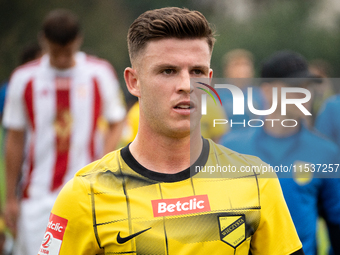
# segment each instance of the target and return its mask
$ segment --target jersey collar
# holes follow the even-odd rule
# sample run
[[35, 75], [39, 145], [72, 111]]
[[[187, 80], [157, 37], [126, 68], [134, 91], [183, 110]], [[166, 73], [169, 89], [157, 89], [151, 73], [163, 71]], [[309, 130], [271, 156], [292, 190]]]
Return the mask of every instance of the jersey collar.
[[194, 164], [190, 167], [180, 172], [173, 174], [169, 174], [156, 172], [148, 169], [143, 166], [134, 158], [129, 149], [129, 144], [121, 150], [121, 156], [127, 165], [134, 171], [138, 173], [147, 178], [160, 182], [176, 182], [188, 179], [194, 174], [190, 174], [190, 168], [197, 166], [201, 166], [205, 165], [208, 159], [209, 153], [210, 148], [209, 141], [203, 138], [203, 145], [201, 153], [199, 157]]

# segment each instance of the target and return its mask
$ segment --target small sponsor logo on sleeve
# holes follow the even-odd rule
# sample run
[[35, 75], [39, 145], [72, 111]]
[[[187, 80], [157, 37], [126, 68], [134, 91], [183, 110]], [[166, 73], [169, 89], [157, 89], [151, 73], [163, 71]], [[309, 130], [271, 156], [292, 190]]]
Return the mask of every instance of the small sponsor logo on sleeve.
[[152, 204], [154, 217], [168, 216], [197, 213], [211, 211], [209, 201], [207, 195], [195, 195], [197, 196], [182, 197], [184, 198], [167, 199], [151, 200]]
[[38, 255], [58, 255], [60, 250], [63, 238], [67, 224], [68, 220], [58, 216], [51, 213], [44, 237], [40, 248], [39, 251]]

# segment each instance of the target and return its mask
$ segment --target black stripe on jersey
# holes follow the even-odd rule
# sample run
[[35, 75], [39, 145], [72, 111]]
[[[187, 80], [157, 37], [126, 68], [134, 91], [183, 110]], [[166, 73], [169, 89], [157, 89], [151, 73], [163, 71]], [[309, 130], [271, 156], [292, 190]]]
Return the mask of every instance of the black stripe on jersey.
[[[257, 173], [253, 171], [252, 173], [254, 174], [251, 176], [254, 176], [256, 180], [258, 195], [258, 203], [261, 208], [260, 197], [260, 190], [258, 180], [258, 175]], [[239, 155], [247, 161], [245, 157], [241, 154]], [[248, 175], [247, 177], [249, 177]]]
[[254, 174], [256, 180], [258, 195], [258, 203], [261, 208], [260, 195], [260, 190], [258, 180], [257, 174]]
[[96, 216], [95, 203], [94, 199], [93, 184], [90, 184], [91, 196], [92, 213], [93, 222], [93, 226], [96, 239], [97, 242], [99, 247], [102, 249], [103, 248], [100, 243], [99, 235], [98, 234], [97, 223]]
[[193, 195], [196, 195], [195, 189], [192, 176], [191, 175], [190, 180], [193, 191]]
[[[126, 200], [127, 211], [129, 227], [129, 233], [131, 236], [132, 232], [132, 227], [131, 214], [131, 210], [130, 201], [129, 197], [127, 193], [125, 177], [122, 172], [122, 169], [119, 167], [120, 174], [122, 175], [122, 186]], [[133, 243], [132, 241], [131, 246]]]
[[168, 243], [168, 239], [166, 229], [165, 222], [165, 218], [164, 216], [163, 221], [164, 233], [166, 245], [166, 254], [168, 255], [169, 254]]
[[[167, 255], [169, 254], [168, 245], [168, 240], [166, 228], [165, 223], [166, 217], [163, 217], [163, 222], [164, 234], [166, 249], [166, 253]], [[161, 185], [160, 183], [158, 184], [160, 191], [161, 199], [163, 199], [162, 188], [161, 189]]]
[[129, 144], [121, 150], [121, 156], [125, 162], [131, 169], [145, 177], [160, 182], [175, 182], [182, 181], [187, 179], [191, 177], [190, 169], [191, 167], [200, 166], [204, 166], [208, 160], [209, 152], [210, 148], [209, 141], [203, 138], [203, 145], [201, 153], [199, 157], [194, 164], [190, 167], [180, 172], [173, 174], [168, 174], [156, 172], [148, 169], [143, 166], [134, 158], [129, 149]]

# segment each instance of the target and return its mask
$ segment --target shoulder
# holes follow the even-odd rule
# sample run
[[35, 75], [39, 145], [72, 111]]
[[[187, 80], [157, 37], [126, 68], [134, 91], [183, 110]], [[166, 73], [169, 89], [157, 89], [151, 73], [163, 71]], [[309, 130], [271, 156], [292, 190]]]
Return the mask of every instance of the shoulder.
[[333, 105], [335, 105], [340, 106], [340, 96], [339, 94], [337, 95], [332, 96], [326, 100], [326, 104]]
[[75, 177], [85, 177], [100, 173], [102, 173], [108, 170], [116, 169], [119, 167], [120, 153], [121, 149], [119, 149], [111, 152], [105, 155], [105, 156], [98, 160], [91, 163], [80, 170], [75, 174]]
[[8, 92], [8, 97], [13, 98], [13, 97], [17, 98], [21, 97], [25, 90], [31, 82], [32, 83], [36, 79], [40, 69], [41, 65], [41, 59], [36, 60], [23, 65], [15, 69], [11, 75], [8, 86], [8, 91], [7, 89], [6, 95], [6, 97]]
[[312, 148], [316, 149], [326, 154], [329, 153], [339, 153], [339, 149], [337, 145], [332, 141], [330, 140], [321, 133], [315, 129], [311, 130], [304, 128], [304, 132], [303, 141], [307, 146], [312, 146]]
[[38, 71], [41, 64], [41, 58], [27, 63], [16, 68], [13, 72], [10, 79], [10, 83], [12, 83], [14, 80], [17, 81], [19, 80], [24, 82], [25, 80], [29, 81], [28, 80], [33, 77], [36, 72]]
[[[234, 169], [230, 177], [239, 177], [251, 175], [255, 175], [263, 177], [276, 177], [276, 173], [268, 171], [269, 170], [269, 166], [259, 158], [255, 156], [239, 153], [235, 151], [225, 147], [223, 145], [217, 144], [210, 140], [209, 139], [210, 145], [210, 152], [209, 156], [210, 162], [207, 164], [225, 166], [229, 166]], [[229, 169], [227, 173], [230, 173]]]
[[84, 54], [84, 57], [86, 65], [92, 68], [94, 68], [98, 70], [101, 70], [113, 73], [116, 78], [117, 76], [116, 71], [109, 61], [106, 60], [101, 58], [95, 57], [97, 56], [88, 55], [84, 53], [80, 52], [79, 54]]
[[[213, 153], [217, 152], [219, 156], [224, 157], [224, 156], [240, 158], [254, 159], [258, 159], [258, 157], [244, 154], [240, 153], [237, 152], [224, 146], [220, 144], [218, 144], [209, 139], [210, 147], [210, 153]], [[212, 151], [213, 149], [213, 152]]]
[[96, 182], [96, 178], [102, 173], [104, 173], [109, 170], [119, 167], [120, 150], [109, 153], [99, 160], [93, 162], [84, 167], [76, 173], [74, 177], [65, 185], [61, 191], [58, 196], [58, 202], [56, 207], [64, 208], [65, 201], [71, 201], [82, 197], [82, 200], [87, 200], [88, 194], [92, 193], [91, 192], [91, 186]]
[[329, 111], [340, 110], [340, 94], [329, 97], [326, 101], [325, 101], [321, 109], [320, 108], [320, 113], [328, 112]]

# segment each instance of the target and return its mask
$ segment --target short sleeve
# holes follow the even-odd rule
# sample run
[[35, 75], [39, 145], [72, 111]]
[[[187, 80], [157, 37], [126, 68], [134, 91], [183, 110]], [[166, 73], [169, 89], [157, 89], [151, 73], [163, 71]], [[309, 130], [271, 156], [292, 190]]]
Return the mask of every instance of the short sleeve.
[[283, 196], [279, 182], [277, 178], [259, 178], [260, 199], [261, 211], [261, 218], [259, 226], [255, 233], [251, 242], [251, 255], [266, 254], [287, 255], [292, 254], [302, 248], [302, 245], [300, 241]]
[[15, 72], [12, 76], [9, 83], [6, 94], [3, 119], [2, 123], [5, 128], [21, 130], [26, 128], [27, 122], [26, 112], [24, 102], [24, 91], [30, 81], [30, 80], [25, 77], [19, 72]]
[[[52, 233], [54, 238], [53, 242], [59, 245], [51, 245], [47, 247], [48, 254], [52, 254], [67, 255], [71, 254], [76, 255], [94, 255], [99, 253], [100, 249], [96, 241], [93, 225], [92, 210], [91, 211], [90, 197], [89, 193], [81, 179], [82, 177], [77, 176], [67, 183], [59, 194], [52, 210], [49, 223], [40, 250], [45, 248], [43, 246], [46, 241], [46, 237], [48, 233]], [[64, 229], [62, 233], [59, 237], [53, 234], [53, 226], [62, 226]]]

